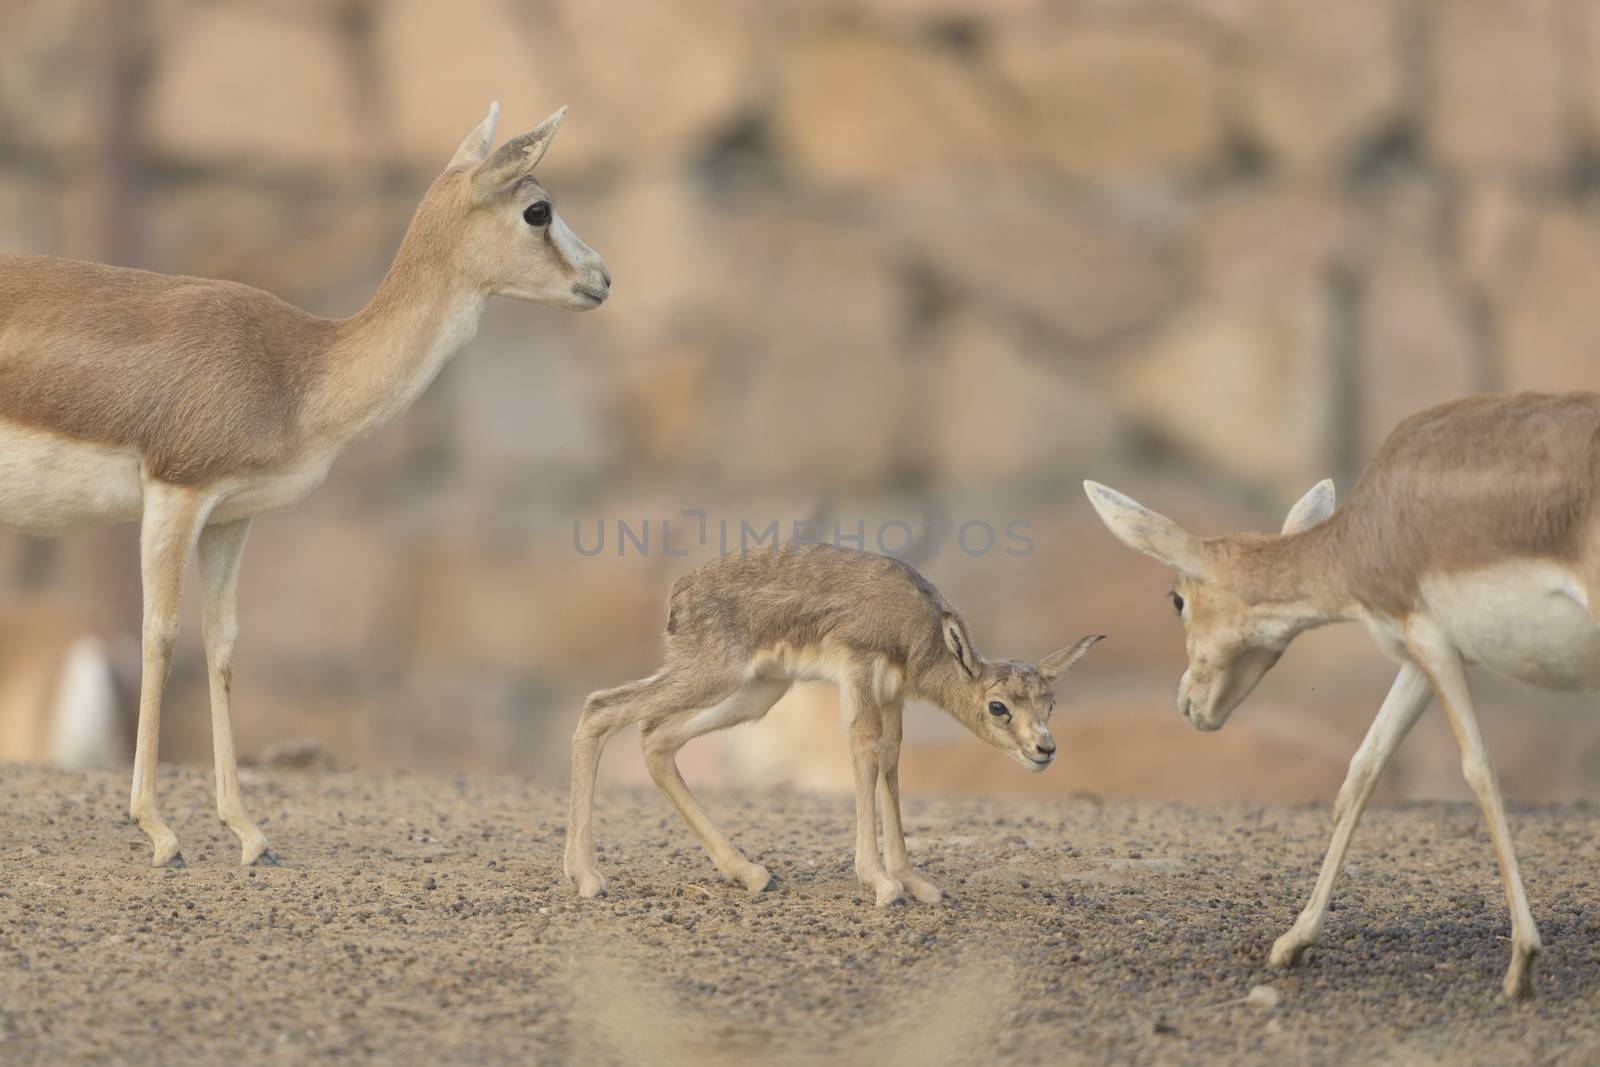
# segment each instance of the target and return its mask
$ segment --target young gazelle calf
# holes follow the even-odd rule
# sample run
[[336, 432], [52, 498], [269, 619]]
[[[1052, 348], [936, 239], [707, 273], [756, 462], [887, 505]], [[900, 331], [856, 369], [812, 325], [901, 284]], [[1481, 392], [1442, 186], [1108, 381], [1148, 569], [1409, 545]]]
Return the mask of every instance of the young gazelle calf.
[[1336, 801], [1333, 839], [1309, 903], [1271, 951], [1272, 964], [1289, 967], [1320, 935], [1335, 880], [1357, 822], [1387, 762], [1435, 694], [1443, 706], [1460, 749], [1465, 777], [1481, 802], [1501, 871], [1512, 922], [1512, 959], [1503, 985], [1512, 1000], [1531, 992], [1532, 965], [1541, 946], [1521, 878], [1503, 803], [1472, 704], [1463, 666], [1473, 663], [1544, 689], [1600, 689], [1600, 396], [1593, 394], [1472, 397], [1411, 416], [1390, 435], [1344, 506], [1335, 512], [1332, 482], [1320, 482], [1291, 511], [1280, 536], [1243, 533], [1201, 539], [1102, 484], [1085, 482], [1090, 501], [1119, 540], [1179, 570], [1172, 599], [1187, 628], [1189, 667], [1179, 684], [1178, 708], [1197, 728], [1217, 730], [1301, 631], [1330, 622], [1359, 619], [1401, 669], [1355, 757]]
[[[882, 906], [902, 899], [904, 890], [930, 904], [940, 899], [940, 891], [913, 871], [906, 851], [899, 806], [898, 769], [904, 700], [917, 698], [945, 709], [982, 739], [1007, 752], [1030, 771], [1042, 771], [1052, 763], [1056, 748], [1047, 723], [1054, 705], [1053, 683], [1070, 670], [1100, 637], [1091, 635], [1035, 664], [986, 659], [977, 653], [959, 616], [914, 568], [896, 559], [820, 544], [807, 544], [722, 557], [676, 581], [669, 597], [664, 668], [647, 678], [593, 694], [587, 699], [574, 739], [571, 807], [564, 868], [584, 898], [600, 895], [606, 884], [595, 864], [591, 825], [595, 778], [603, 746], [615, 730], [639, 721], [645, 760], [652, 779], [685, 818], [724, 877], [758, 893], [769, 886], [769, 871], [747, 859], [710, 823], [678, 771], [674, 755], [690, 738], [763, 717], [796, 680], [819, 680], [837, 683], [854, 765], [856, 801], [856, 873]], [[882, 807], [883, 855], [877, 843], [874, 791]]]

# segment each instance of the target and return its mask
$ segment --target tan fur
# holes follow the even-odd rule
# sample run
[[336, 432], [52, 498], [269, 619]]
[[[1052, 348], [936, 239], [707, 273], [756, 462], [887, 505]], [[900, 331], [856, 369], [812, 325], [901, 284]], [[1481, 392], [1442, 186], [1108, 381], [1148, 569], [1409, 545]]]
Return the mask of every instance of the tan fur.
[[1512, 559], [1553, 559], [1578, 565], [1588, 576], [1597, 574], [1594, 500], [1600, 484], [1600, 394], [1573, 393], [1472, 397], [1420, 413], [1402, 422], [1384, 443], [1328, 533], [1350, 596], [1360, 603], [1403, 618], [1414, 606], [1421, 576], [1470, 570]]
[[1491, 833], [1512, 917], [1512, 960], [1503, 985], [1507, 998], [1527, 996], [1540, 941], [1523, 886], [1500, 792], [1477, 723], [1463, 668], [1473, 662], [1522, 681], [1550, 688], [1593, 688], [1600, 684], [1600, 518], [1595, 507], [1600, 480], [1600, 395], [1575, 393], [1471, 397], [1411, 416], [1390, 435], [1343, 506], [1333, 511], [1331, 483], [1320, 486], [1296, 507], [1280, 535], [1240, 534], [1200, 538], [1104, 486], [1086, 482], [1090, 501], [1123, 542], [1178, 568], [1174, 594], [1185, 620], [1190, 665], [1179, 687], [1179, 709], [1201, 729], [1218, 729], [1300, 631], [1332, 621], [1360, 620], [1402, 669], [1351, 766], [1336, 805], [1336, 831], [1311, 899], [1293, 928], [1274, 945], [1272, 962], [1288, 966], [1320, 935], [1334, 882], [1359, 817], [1384, 767], [1430, 700], [1437, 696], [1456, 736], [1466, 778], [1479, 798]]
[[161, 697], [170, 663], [185, 563], [198, 544], [204, 597], [204, 636], [211, 684], [218, 816], [241, 839], [243, 863], [270, 858], [266, 839], [245, 815], [239, 789], [229, 710], [239, 561], [251, 516], [295, 503], [322, 481], [340, 448], [405, 409], [474, 332], [487, 297], [502, 294], [578, 311], [604, 303], [612, 281], [600, 258], [577, 238], [551, 207], [546, 220], [523, 213], [550, 198], [530, 174], [560, 123], [560, 112], [487, 163], [497, 106], [467, 137], [424, 197], [387, 275], [370, 304], [347, 320], [320, 319], [250, 286], [39, 257], [0, 256], [0, 497], [0, 522], [47, 534], [139, 518], [144, 599], [142, 682], [130, 812], [152, 840], [156, 865], [181, 861], [177, 841], [157, 811], [155, 788]]
[[245, 286], [50, 258], [0, 255], [0, 418], [83, 441], [138, 449], [153, 476], [178, 485], [200, 484], [224, 474], [262, 470], [289, 458], [296, 438], [301, 408], [318, 379], [337, 324], [317, 319], [265, 293]]
[[[961, 619], [913, 567], [891, 558], [814, 543], [726, 556], [683, 577], [673, 587], [668, 601], [665, 665], [656, 675], [589, 696], [574, 739], [571, 813], [564, 869], [585, 898], [603, 893], [606, 884], [595, 865], [591, 825], [595, 777], [604, 743], [617, 729], [638, 721], [650, 775], [687, 820], [724, 876], [758, 893], [770, 883], [766, 869], [749, 861], [713, 827], [688, 791], [675, 764], [676, 751], [695, 735], [762, 718], [796, 681], [827, 681], [837, 685], [852, 756], [857, 803], [857, 875], [883, 905], [901, 899], [904, 891], [932, 903], [940, 892], [910, 869], [899, 814], [898, 766], [903, 702], [915, 698], [942, 707], [979, 736], [1034, 771], [1050, 764], [1056, 749], [1048, 728], [1054, 681], [1072, 668], [1099, 636], [1091, 636], [1037, 664], [985, 659], [974, 649]], [[881, 811], [884, 825], [883, 855], [878, 851], [874, 811]], [[992, 702], [1004, 703], [1003, 714], [991, 713]]]

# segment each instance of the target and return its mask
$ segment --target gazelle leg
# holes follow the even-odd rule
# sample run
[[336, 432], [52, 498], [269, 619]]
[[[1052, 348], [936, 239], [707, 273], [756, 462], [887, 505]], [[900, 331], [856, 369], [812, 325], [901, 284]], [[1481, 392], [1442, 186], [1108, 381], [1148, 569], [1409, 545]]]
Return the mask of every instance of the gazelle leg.
[[1334, 885], [1360, 817], [1386, 765], [1428, 704], [1431, 694], [1428, 679], [1412, 662], [1403, 664], [1366, 737], [1352, 759], [1336, 803], [1336, 826], [1312, 895], [1291, 929], [1276, 940], [1269, 957], [1273, 966], [1286, 967], [1295, 964], [1304, 948], [1319, 939]]
[[178, 614], [184, 570], [204, 516], [205, 501], [194, 492], [147, 481], [140, 537], [143, 605], [140, 705], [129, 813], [153, 843], [153, 866], [183, 865], [177, 839], [157, 811], [156, 790], [161, 703], [178, 629]]
[[883, 851], [887, 873], [917, 899], [926, 903], [938, 903], [943, 897], [940, 889], [914, 872], [907, 853], [902, 822], [899, 797], [898, 766], [902, 737], [903, 703], [896, 701], [881, 707], [882, 735], [879, 746], [878, 801], [882, 809]]
[[1407, 631], [1408, 646], [1430, 678], [1445, 710], [1460, 751], [1464, 776], [1480, 802], [1498, 861], [1512, 924], [1512, 958], [1502, 986], [1507, 1000], [1521, 999], [1532, 994], [1532, 971], [1542, 943], [1528, 903], [1500, 790], [1479, 728], [1459, 653], [1427, 623], [1413, 623]]
[[275, 864], [265, 836], [246, 815], [241, 796], [231, 724], [230, 698], [233, 654], [238, 632], [237, 613], [237, 580], [249, 519], [203, 528], [198, 538], [198, 558], [203, 596], [203, 634], [207, 657], [212, 717], [217, 816], [239, 838], [242, 848], [242, 865]]
[[743, 884], [752, 894], [764, 891], [772, 882], [766, 867], [748, 860], [712, 823], [688, 788], [676, 764], [675, 754], [688, 740], [707, 732], [763, 717], [790, 686], [787, 681], [757, 680], [748, 682], [714, 706], [697, 709], [689, 716], [652, 717], [641, 729], [641, 743], [647, 768], [655, 784], [673, 803], [712, 858], [714, 864], [726, 879]]
[[857, 686], [842, 682], [840, 689], [843, 716], [852, 752], [856, 801], [856, 856], [855, 869], [859, 880], [874, 890], [877, 905], [881, 907], [903, 900], [903, 884], [888, 873], [879, 850], [874, 797], [877, 788], [881, 763], [880, 746], [884, 730], [882, 709]]
[[605, 893], [606, 884], [595, 863], [592, 823], [595, 782], [604, 745], [617, 730], [648, 715], [653, 706], [670, 692], [671, 683], [664, 672], [607, 690], [596, 691], [587, 698], [574, 736], [572, 750], [571, 795], [563, 869], [566, 876], [575, 883], [581, 896], [591, 898]]

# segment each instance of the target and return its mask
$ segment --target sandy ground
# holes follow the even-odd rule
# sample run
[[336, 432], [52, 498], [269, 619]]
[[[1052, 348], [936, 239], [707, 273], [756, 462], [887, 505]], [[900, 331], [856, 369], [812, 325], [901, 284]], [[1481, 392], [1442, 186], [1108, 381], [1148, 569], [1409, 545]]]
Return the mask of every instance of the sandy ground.
[[[1364, 824], [1321, 945], [1301, 969], [1279, 976], [1264, 964], [1268, 947], [1302, 905], [1326, 841], [1328, 808], [1208, 809], [1084, 800], [1035, 805], [965, 800], [909, 803], [913, 856], [951, 896], [944, 905], [876, 909], [851, 873], [849, 799], [791, 794], [708, 794], [712, 815], [778, 878], [775, 890], [754, 898], [721, 883], [665, 801], [653, 794], [602, 789], [599, 829], [611, 896], [578, 902], [559, 879], [565, 797], [520, 779], [253, 771], [246, 790], [283, 863], [275, 869], [238, 869], [234, 840], [212, 820], [209, 778], [194, 768], [163, 772], [163, 804], [184, 843], [186, 870], [149, 870], [143, 837], [121, 818], [126, 778], [0, 766], [0, 1064], [145, 1063], [671, 1064], [1308, 1063], [1600, 1063], [1600, 807], [1516, 809], [1513, 822], [1545, 947], [1536, 1002], [1512, 1008], [1496, 999], [1507, 952], [1506, 914], [1480, 816], [1469, 806], [1433, 805], [1373, 810]], [[1271, 982], [1280, 1002], [1270, 1009], [1241, 1002], [1254, 984]]]

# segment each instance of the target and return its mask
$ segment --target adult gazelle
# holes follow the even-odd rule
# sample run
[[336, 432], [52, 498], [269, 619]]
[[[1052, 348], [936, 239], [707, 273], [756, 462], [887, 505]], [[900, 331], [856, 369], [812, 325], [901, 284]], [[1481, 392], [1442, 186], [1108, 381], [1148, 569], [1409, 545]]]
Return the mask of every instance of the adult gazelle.
[[1511, 961], [1503, 985], [1507, 998], [1528, 995], [1540, 938], [1529, 908], [1504, 806], [1473, 706], [1465, 669], [1470, 664], [1543, 688], [1600, 689], [1600, 395], [1576, 394], [1472, 397], [1425, 411], [1402, 422], [1386, 440], [1346, 502], [1336, 510], [1332, 482], [1320, 482], [1291, 510], [1280, 534], [1195, 535], [1119, 493], [1091, 481], [1084, 486], [1094, 507], [1117, 538], [1179, 571], [1172, 598], [1186, 628], [1189, 662], [1178, 691], [1178, 709], [1200, 729], [1217, 730], [1301, 631], [1334, 621], [1359, 620], [1400, 670], [1354, 759], [1336, 802], [1334, 835], [1310, 901], [1272, 950], [1272, 963], [1289, 967], [1321, 933], [1333, 885], [1359, 818], [1384, 768], [1433, 695], [1438, 697], [1455, 735], [1466, 780], [1482, 803], [1512, 916]]
[[253, 515], [294, 504], [324, 479], [334, 458], [350, 442], [405, 409], [475, 332], [487, 297], [501, 294], [572, 310], [597, 308], [609, 294], [610, 278], [600, 258], [566, 227], [533, 172], [564, 117], [564, 109], [491, 154], [496, 105], [425, 193], [381, 288], [364, 309], [343, 321], [318, 318], [250, 286], [43, 257], [0, 256], [0, 523], [49, 536], [115, 522], [141, 523], [142, 670], [130, 813], [151, 840], [155, 865], [181, 862], [178, 841], [157, 810], [155, 784], [161, 699], [177, 631], [180, 593], [186, 561], [197, 547], [212, 706], [218, 816], [240, 839], [244, 864], [271, 859], [266, 838], [244, 812], [230, 726], [229, 691], [236, 634], [236, 586], [246, 533]]

